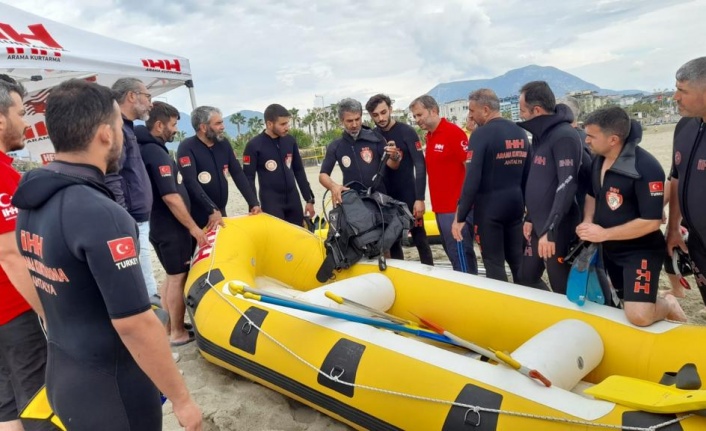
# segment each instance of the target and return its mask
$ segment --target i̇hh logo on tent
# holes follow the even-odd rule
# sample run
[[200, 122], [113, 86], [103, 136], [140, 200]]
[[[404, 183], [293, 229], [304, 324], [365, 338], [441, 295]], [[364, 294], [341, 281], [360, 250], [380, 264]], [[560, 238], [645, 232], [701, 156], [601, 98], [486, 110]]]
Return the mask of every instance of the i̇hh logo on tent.
[[5, 45], [5, 53], [7, 60], [23, 61], [27, 60], [32, 61], [61, 62], [63, 48], [54, 38], [42, 24], [36, 24], [28, 25], [28, 33], [22, 33], [9, 24], [0, 22], [0, 43]]

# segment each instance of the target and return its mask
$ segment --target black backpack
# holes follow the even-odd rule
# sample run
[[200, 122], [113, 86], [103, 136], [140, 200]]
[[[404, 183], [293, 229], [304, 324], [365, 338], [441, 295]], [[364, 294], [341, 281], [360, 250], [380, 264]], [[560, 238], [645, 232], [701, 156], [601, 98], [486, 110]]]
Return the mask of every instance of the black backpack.
[[317, 280], [323, 283], [331, 278], [334, 270], [346, 269], [364, 257], [369, 258], [378, 257], [380, 270], [386, 270], [386, 265], [383, 252], [389, 251], [393, 244], [401, 238], [406, 236], [414, 221], [413, 217], [405, 203], [378, 192], [371, 194], [353, 189], [342, 192], [342, 203], [329, 212], [329, 228], [327, 237], [325, 241], [326, 257], [317, 274]]

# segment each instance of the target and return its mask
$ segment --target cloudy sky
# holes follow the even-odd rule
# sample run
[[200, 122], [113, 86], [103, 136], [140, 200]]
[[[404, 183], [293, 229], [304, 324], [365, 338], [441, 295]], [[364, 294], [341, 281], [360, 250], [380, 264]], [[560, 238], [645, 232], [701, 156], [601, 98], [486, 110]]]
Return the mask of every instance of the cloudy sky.
[[[69, 0], [11, 0], [12, 5], [76, 27], [189, 58], [199, 103], [220, 107], [226, 113], [247, 109], [262, 111], [271, 102], [304, 110], [353, 96], [364, 102], [373, 93], [386, 92], [402, 107], [413, 98], [428, 91], [439, 82], [497, 76], [509, 70], [531, 64], [557, 67], [602, 87], [613, 89], [638, 89], [673, 88], [676, 68], [690, 59], [705, 55], [706, 0], [386, 0]], [[180, 89], [166, 94], [167, 100], [183, 111], [190, 112], [187, 91]]]

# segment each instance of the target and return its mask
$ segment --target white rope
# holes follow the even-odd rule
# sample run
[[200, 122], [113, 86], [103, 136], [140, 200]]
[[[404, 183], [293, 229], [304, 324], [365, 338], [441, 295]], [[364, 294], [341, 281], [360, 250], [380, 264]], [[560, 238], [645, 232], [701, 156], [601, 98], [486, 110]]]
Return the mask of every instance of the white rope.
[[345, 386], [399, 397], [456, 407], [465, 408], [478, 414], [480, 422], [480, 412], [499, 414], [537, 420], [550, 421], [597, 428], [631, 431], [655, 431], [694, 416], [694, 414], [685, 415], [659, 424], [646, 427], [640, 427], [605, 424], [599, 424], [595, 422], [548, 416], [538, 415], [528, 413], [489, 408], [447, 400], [428, 397], [380, 388], [371, 386], [352, 383], [340, 380], [342, 373], [333, 377], [332, 373], [326, 373], [293, 351], [253, 322], [247, 315], [222, 292], [210, 282], [210, 275], [214, 265], [216, 244], [220, 227], [216, 230], [216, 236], [212, 246], [211, 261], [205, 282], [228, 304], [239, 314], [247, 320], [248, 324], [256, 329], [268, 339], [306, 366], [310, 368], [318, 374], [332, 381]]

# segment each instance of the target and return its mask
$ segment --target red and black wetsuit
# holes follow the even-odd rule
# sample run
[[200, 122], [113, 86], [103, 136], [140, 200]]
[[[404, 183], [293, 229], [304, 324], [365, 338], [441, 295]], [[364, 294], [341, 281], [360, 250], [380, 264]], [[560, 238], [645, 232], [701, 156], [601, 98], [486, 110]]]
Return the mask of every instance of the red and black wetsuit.
[[20, 209], [16, 234], [19, 247], [26, 261], [46, 315], [48, 343], [46, 385], [50, 404], [55, 412], [70, 429], [85, 430], [161, 430], [162, 412], [159, 391], [133, 358], [112, 324], [112, 320], [136, 315], [151, 309], [139, 260], [136, 222], [113, 198], [112, 194], [105, 185], [103, 173], [93, 166], [56, 162], [25, 174], [12, 202]]
[[226, 205], [228, 201], [228, 183], [226, 173], [230, 174], [238, 189], [246, 200], [250, 209], [259, 205], [256, 195], [245, 175], [228, 141], [216, 141], [213, 146], [209, 147], [196, 136], [192, 136], [181, 142], [177, 152], [178, 165], [191, 200], [191, 215], [199, 227], [204, 227], [208, 222], [208, 218], [215, 210], [219, 210], [224, 217], [226, 216]]
[[522, 255], [523, 241], [522, 226], [524, 213], [523, 184], [525, 180], [529, 150], [529, 144], [526, 133], [518, 126], [512, 122], [503, 118], [495, 118], [475, 130], [470, 138], [466, 174], [457, 212], [457, 222], [464, 222], [472, 210], [477, 234], [480, 240], [481, 252], [487, 277], [507, 281], [505, 262], [509, 264], [514, 280], [518, 280]]
[[682, 118], [675, 127], [671, 177], [678, 180], [678, 198], [683, 219], [689, 231], [689, 241], [688, 246], [689, 254], [694, 264], [695, 278], [703, 300], [706, 302], [706, 211], [703, 205], [706, 200], [706, 147], [706, 125], [701, 118]]
[[[605, 157], [595, 156], [592, 168], [592, 188], [589, 193], [596, 201], [593, 222], [605, 228], [609, 228], [622, 225], [636, 219], [653, 220], [662, 220], [665, 174], [660, 164], [649, 152], [637, 146], [642, 137], [642, 131], [639, 123], [632, 121], [630, 133], [619, 156], [611, 167], [605, 172], [601, 185], [601, 173]], [[666, 244], [662, 232], [658, 229], [639, 238], [615, 241], [607, 241], [601, 244], [604, 265], [618, 296], [626, 301], [637, 302], [655, 302], [657, 296], [659, 276], [664, 258]]]
[[[378, 128], [374, 130], [379, 133], [388, 141], [394, 141], [402, 156], [398, 170], [388, 170], [384, 179], [389, 196], [406, 203], [412, 213], [415, 200], [425, 201], [426, 189], [426, 168], [421, 141], [412, 127], [404, 123], [397, 122], [387, 131]], [[419, 254], [421, 263], [433, 265], [433, 258], [422, 219], [418, 221], [410, 231], [411, 235]], [[390, 250], [391, 257], [397, 259], [403, 259], [404, 255], [400, 243], [396, 243]]]
[[[579, 222], [579, 209], [575, 198], [578, 188], [578, 178], [583, 146], [578, 135], [571, 125], [574, 116], [566, 105], [558, 104], [554, 113], [549, 115], [542, 115], [517, 124], [533, 135], [529, 173], [525, 188], [526, 221], [532, 222], [533, 227], [529, 246], [525, 248], [520, 277], [520, 284], [548, 290], [546, 285], [540, 278], [546, 266], [552, 291], [565, 294], [570, 267], [562, 262], [575, 235], [575, 229]], [[545, 261], [538, 255], [537, 241], [547, 233], [549, 241], [555, 242], [555, 255]]]
[[314, 203], [314, 195], [310, 187], [295, 138], [289, 134], [283, 137], [272, 138], [264, 132], [249, 141], [244, 149], [243, 158], [243, 169], [253, 189], [257, 189], [254, 182], [257, 175], [259, 186], [259, 197], [263, 211], [301, 227], [304, 217], [299, 193], [297, 189], [297, 184], [305, 201]]

